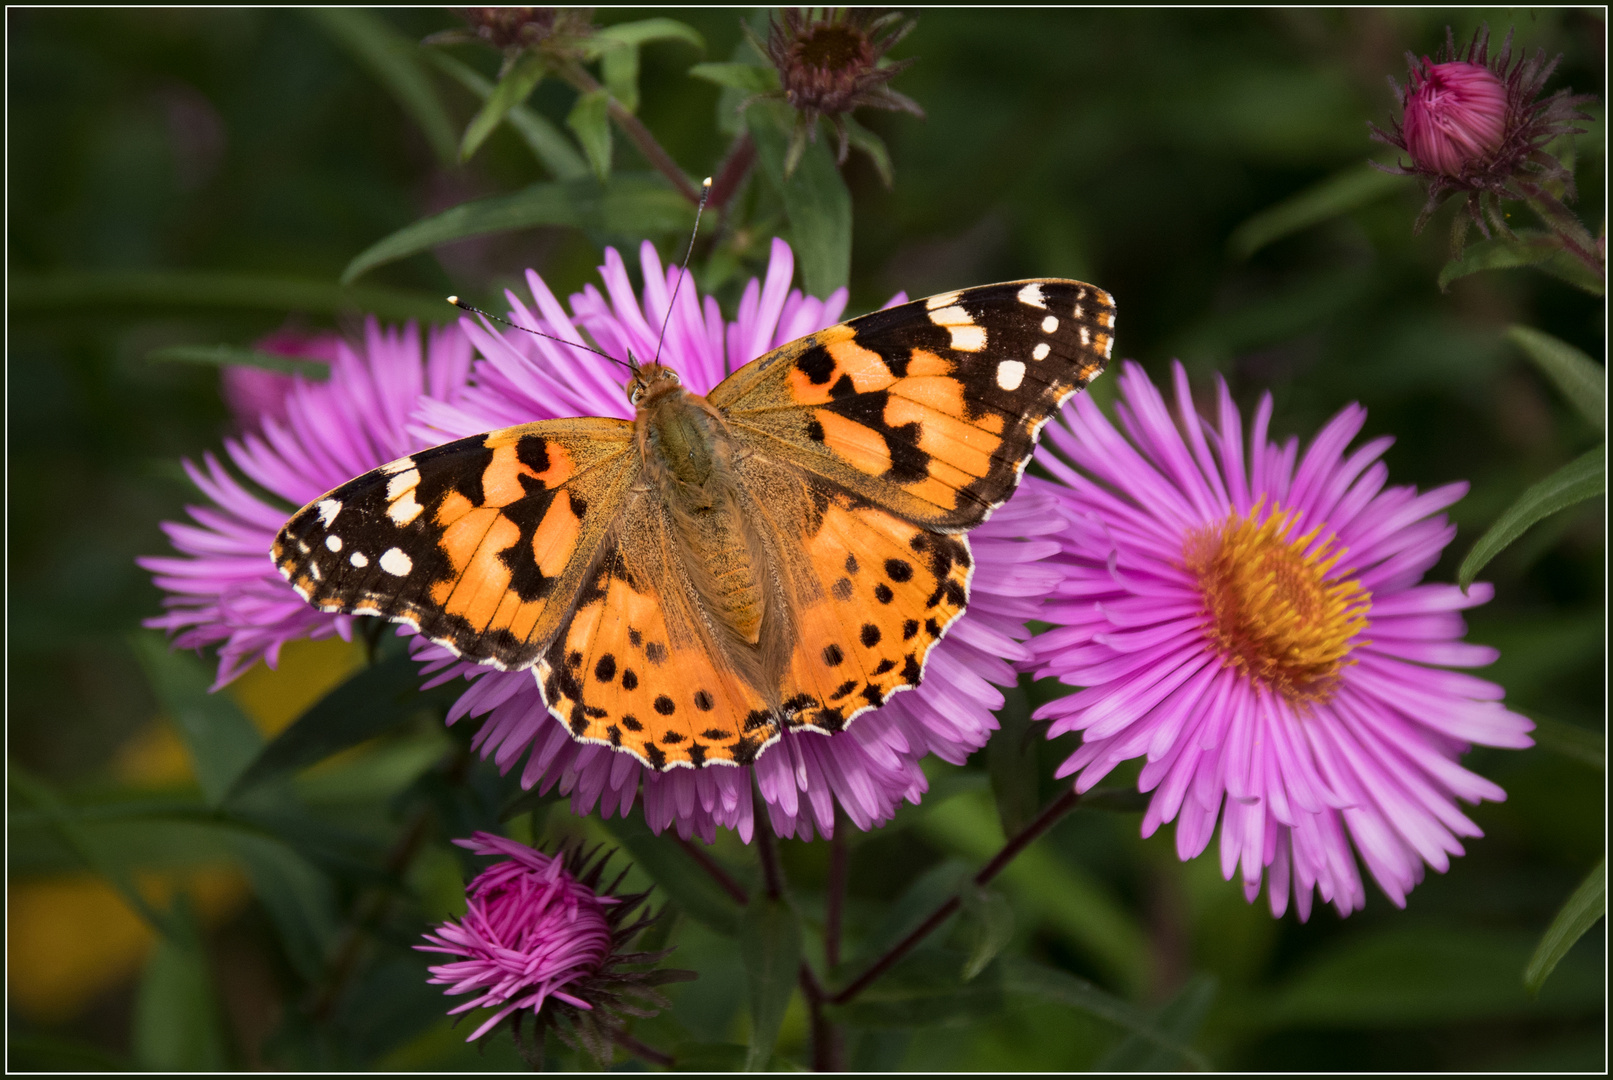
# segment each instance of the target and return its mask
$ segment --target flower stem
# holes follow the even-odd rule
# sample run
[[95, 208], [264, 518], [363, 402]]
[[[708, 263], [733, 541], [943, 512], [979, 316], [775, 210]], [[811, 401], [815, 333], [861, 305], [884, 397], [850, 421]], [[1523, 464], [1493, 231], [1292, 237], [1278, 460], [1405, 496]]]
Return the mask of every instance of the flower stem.
[[755, 832], [766, 894], [769, 899], [777, 900], [782, 897], [784, 889], [783, 872], [780, 864], [776, 841], [766, 809], [759, 792], [753, 792], [754, 804]]
[[717, 172], [707, 203], [708, 207], [713, 210], [721, 209], [737, 191], [756, 159], [756, 147], [749, 133], [745, 131], [735, 138]]
[[843, 909], [845, 896], [848, 856], [845, 834], [845, 823], [837, 808], [835, 829], [830, 845], [826, 903], [824, 945], [826, 961], [831, 972], [839, 966]]
[[[879, 957], [853, 982], [827, 999], [830, 1004], [841, 1005], [853, 999], [887, 971], [960, 908], [961, 900], [955, 895], [942, 904], [916, 929]], [[1071, 788], [1051, 803], [1030, 823], [1006, 843], [993, 859], [974, 876], [973, 881], [976, 886], [985, 886], [1005, 869], [1012, 860], [1075, 806], [1080, 798]]]
[[744, 887], [731, 876], [704, 851], [692, 842], [674, 835], [675, 842], [738, 904], [742, 906], [749, 904], [749, 896]]
[[608, 1033], [615, 1044], [627, 1052], [652, 1064], [671, 1069], [675, 1062], [673, 1056], [641, 1042], [625, 1031], [602, 1025]]
[[[693, 205], [700, 205], [701, 192], [637, 117], [612, 96], [608, 98], [608, 110], [610, 117], [639, 150], [653, 167], [668, 177], [681, 195]], [[601, 90], [601, 84], [587, 71], [579, 65], [568, 63], [561, 66], [556, 72], [580, 92], [589, 93]]]
[[825, 993], [809, 964], [803, 961], [799, 975], [799, 984], [808, 1005], [811, 1031], [812, 1069], [817, 1072], [844, 1072], [844, 1042], [842, 1029], [830, 1021], [824, 1011]]

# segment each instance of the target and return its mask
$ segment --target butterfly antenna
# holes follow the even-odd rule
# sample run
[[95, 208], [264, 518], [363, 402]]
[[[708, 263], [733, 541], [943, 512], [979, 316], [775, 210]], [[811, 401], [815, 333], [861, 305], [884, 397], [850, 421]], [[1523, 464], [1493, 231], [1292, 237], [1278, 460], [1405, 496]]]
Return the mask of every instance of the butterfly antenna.
[[697, 209], [696, 218], [687, 250], [678, 274], [657, 344], [654, 362], [658, 362], [664, 339], [674, 309], [677, 296], [687, 269], [698, 232], [700, 220], [712, 186], [712, 178], [708, 177], [703, 180], [700, 200]]
[[446, 298], [449, 303], [463, 310], [475, 313], [516, 329], [572, 347], [582, 349], [604, 357], [614, 363], [626, 367], [631, 371], [636, 371], [636, 366], [629, 362], [625, 362], [598, 348], [573, 341], [517, 324], [509, 320], [464, 302], [457, 296], [450, 296]]

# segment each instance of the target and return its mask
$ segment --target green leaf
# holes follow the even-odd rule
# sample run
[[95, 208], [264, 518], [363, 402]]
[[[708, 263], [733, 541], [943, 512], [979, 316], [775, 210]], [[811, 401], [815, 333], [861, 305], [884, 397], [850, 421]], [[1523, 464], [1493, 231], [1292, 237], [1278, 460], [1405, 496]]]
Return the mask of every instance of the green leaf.
[[1605, 444], [1588, 452], [1528, 489], [1505, 511], [1475, 543], [1459, 567], [1457, 574], [1458, 582], [1465, 591], [1485, 565], [1531, 526], [1548, 516], [1582, 501], [1601, 495], [1605, 490]]
[[324, 971], [326, 959], [340, 926], [334, 889], [328, 877], [294, 849], [274, 838], [242, 832], [232, 839], [234, 850], [244, 865], [256, 895], [275, 926], [287, 959], [305, 980], [316, 981]]
[[833, 1018], [859, 1028], [884, 1029], [968, 1024], [1000, 1011], [1004, 1004], [1001, 965], [988, 965], [975, 979], [965, 982], [960, 975], [968, 960], [958, 951], [927, 947], [908, 956], [847, 1004], [827, 1010]]
[[1575, 943], [1606, 913], [1605, 856], [1570, 896], [1544, 934], [1529, 961], [1523, 976], [1525, 985], [1531, 996], [1538, 995], [1546, 980]]
[[467, 125], [459, 146], [458, 155], [461, 162], [468, 161], [513, 108], [523, 103], [546, 74], [544, 60], [538, 53], [524, 52], [504, 75], [486, 98], [482, 107]]
[[825, 297], [848, 283], [852, 241], [852, 207], [850, 194], [835, 164], [828, 140], [820, 139], [806, 146], [797, 168], [786, 178], [785, 166], [794, 127], [794, 112], [789, 106], [777, 101], [756, 101], [746, 112], [746, 119], [757, 149], [764, 176], [781, 196], [790, 225], [790, 240], [800, 267], [804, 290], [812, 296]]
[[325, 695], [259, 751], [233, 785], [232, 796], [265, 782], [285, 775], [396, 728], [416, 715], [427, 702], [418, 692], [419, 680], [409, 656], [400, 653], [359, 672]]
[[1557, 1017], [1602, 1010], [1605, 990], [1600, 956], [1568, 957], [1539, 1000], [1531, 1000], [1519, 978], [1535, 945], [1530, 934], [1481, 930], [1434, 924], [1408, 925], [1403, 919], [1389, 928], [1345, 934], [1320, 952], [1300, 972], [1273, 990], [1260, 1017], [1272, 1026], [1369, 1027], [1406, 1028], [1509, 1016], [1546, 1015]]
[[[542, 115], [523, 103], [510, 107], [505, 118], [527, 145], [539, 163], [559, 180], [577, 179], [591, 175], [587, 163], [557, 127]], [[484, 101], [493, 94], [494, 84], [472, 68], [445, 52], [430, 48], [425, 54], [438, 68]]]
[[183, 902], [175, 910], [187, 932], [159, 939], [147, 960], [136, 1000], [131, 1034], [134, 1056], [142, 1069], [155, 1072], [220, 1071], [229, 1067], [227, 1038], [220, 1004], [198, 928]]
[[[1178, 1047], [1188, 1046], [1201, 1026], [1215, 995], [1217, 985], [1214, 977], [1202, 974], [1194, 977], [1168, 1002], [1158, 1010], [1155, 1023], [1158, 1032], [1171, 1040]], [[1140, 1034], [1130, 1034], [1100, 1059], [1093, 1069], [1102, 1072], [1160, 1072], [1173, 1069], [1178, 1062], [1180, 1051], [1159, 1044]]]
[[1531, 735], [1538, 746], [1592, 767], [1600, 771], [1605, 771], [1605, 735], [1601, 732], [1542, 716], [1532, 710], [1527, 714], [1536, 725]]
[[894, 168], [888, 150], [880, 137], [859, 123], [848, 114], [842, 118], [847, 130], [850, 146], [866, 155], [870, 160], [885, 187], [890, 189], [894, 183]]
[[676, 843], [671, 835], [657, 836], [650, 831], [639, 815], [601, 820], [602, 826], [621, 843], [638, 865], [682, 912], [720, 934], [732, 936], [740, 931], [740, 909], [731, 897]]
[[160, 703], [173, 722], [188, 750], [199, 785], [209, 805], [220, 806], [238, 778], [247, 769], [263, 745], [262, 735], [228, 695], [210, 692], [210, 676], [204, 663], [189, 653], [171, 652], [160, 635], [142, 634], [131, 638], [132, 646]]
[[456, 160], [456, 142], [449, 117], [421, 61], [422, 49], [418, 44], [401, 33], [374, 11], [356, 8], [313, 8], [304, 11], [379, 81], [420, 128], [442, 165], [453, 165]]
[[610, 92], [600, 89], [580, 94], [565, 121], [576, 137], [597, 179], [602, 183], [609, 179], [611, 170], [612, 140], [609, 117]]
[[698, 63], [688, 70], [689, 75], [720, 86], [741, 91], [747, 94], [759, 94], [781, 89], [777, 71], [771, 67], [735, 62]]
[[1006, 898], [997, 892], [977, 886], [971, 882], [959, 893], [963, 912], [974, 925], [974, 939], [969, 956], [961, 970], [964, 983], [973, 980], [999, 955], [1012, 939], [1014, 928], [1014, 919], [1012, 907]]
[[459, 317], [456, 309], [430, 294], [386, 287], [347, 287], [321, 280], [207, 272], [136, 271], [132, 272], [74, 272], [36, 276], [13, 275], [8, 282], [8, 298], [12, 314], [56, 314], [63, 311], [75, 312], [90, 308], [102, 312], [109, 308], [162, 309], [224, 308], [313, 314], [366, 313], [384, 320], [421, 320], [440, 323]]
[[212, 345], [180, 345], [156, 349], [146, 355], [147, 361], [196, 363], [217, 366], [242, 366], [288, 374], [299, 374], [311, 379], [324, 380], [329, 378], [329, 364], [323, 361], [292, 358], [224, 344]]
[[544, 225], [566, 225], [617, 236], [643, 236], [672, 232], [687, 232], [693, 221], [693, 208], [661, 179], [623, 174], [602, 185], [591, 179], [539, 183], [514, 193], [470, 201], [408, 225], [374, 244], [354, 258], [343, 273], [343, 281], [350, 281], [378, 266], [451, 242], [470, 237]]
[[1005, 691], [1005, 703], [998, 713], [1000, 728], [987, 745], [988, 771], [1000, 823], [1005, 836], [1013, 835], [1034, 818], [1040, 807], [1038, 744], [1040, 740], [1032, 729], [1029, 705], [1023, 688], [1017, 687]]
[[600, 55], [604, 87], [628, 112], [636, 112], [639, 104], [638, 82], [641, 46], [652, 41], [667, 40], [680, 40], [704, 50], [704, 39], [693, 28], [669, 18], [658, 17], [606, 27], [598, 32], [589, 40], [590, 50]]
[[1025, 995], [1065, 1005], [1112, 1023], [1147, 1043], [1201, 1071], [1209, 1070], [1209, 1063], [1203, 1056], [1134, 1006], [1077, 976], [1027, 960], [1012, 960], [1004, 963], [1003, 987], [1008, 993]]
[[1234, 229], [1227, 242], [1228, 251], [1237, 259], [1246, 259], [1265, 246], [1279, 239], [1355, 210], [1407, 186], [1404, 177], [1384, 172], [1366, 163], [1348, 168], [1250, 217]]
[[1604, 296], [1605, 283], [1579, 261], [1564, 251], [1555, 237], [1550, 234], [1529, 230], [1519, 230], [1515, 237], [1497, 237], [1469, 245], [1460, 257], [1447, 262], [1439, 273], [1438, 282], [1441, 291], [1446, 291], [1451, 282], [1479, 271], [1532, 267], [1545, 271], [1595, 296]]
[[745, 1071], [765, 1071], [770, 1061], [787, 1006], [795, 990], [801, 963], [801, 936], [797, 915], [785, 901], [761, 897], [753, 899], [746, 909], [740, 927], [740, 952], [745, 968], [751, 1020], [751, 1038], [744, 1065]]
[[1506, 337], [1521, 348], [1532, 362], [1552, 381], [1567, 400], [1601, 431], [1605, 433], [1605, 368], [1579, 349], [1539, 330], [1516, 324], [1507, 329]]

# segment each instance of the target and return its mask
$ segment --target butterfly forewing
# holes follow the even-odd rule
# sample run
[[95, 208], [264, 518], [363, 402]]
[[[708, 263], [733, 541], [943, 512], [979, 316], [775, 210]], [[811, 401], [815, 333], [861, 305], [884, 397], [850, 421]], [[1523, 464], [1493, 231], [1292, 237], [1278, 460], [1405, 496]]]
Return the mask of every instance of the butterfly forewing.
[[966, 289], [879, 311], [821, 331], [779, 349], [730, 377], [709, 396], [728, 417], [736, 438], [763, 454], [784, 458], [913, 522], [951, 531], [973, 528], [1013, 492], [1041, 428], [1064, 401], [1103, 370], [1112, 347], [1114, 305], [1107, 292], [1079, 282], [1045, 278]]
[[589, 418], [540, 422], [464, 439], [402, 458], [351, 481], [305, 507], [281, 530], [271, 553], [282, 574], [306, 600], [325, 611], [378, 615], [411, 624], [465, 658], [510, 669], [530, 666], [557, 629], [614, 522], [637, 467], [629, 422]]

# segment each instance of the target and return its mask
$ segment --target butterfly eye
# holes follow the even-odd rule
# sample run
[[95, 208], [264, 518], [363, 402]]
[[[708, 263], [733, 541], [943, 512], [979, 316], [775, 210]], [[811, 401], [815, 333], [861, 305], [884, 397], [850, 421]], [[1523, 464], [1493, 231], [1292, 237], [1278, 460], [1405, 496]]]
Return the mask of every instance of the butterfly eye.
[[637, 405], [643, 392], [643, 388], [642, 384], [636, 382], [631, 385], [629, 392], [629, 396], [630, 404]]
[[674, 371], [668, 370], [664, 373], [674, 384], [681, 384], [681, 377]]

